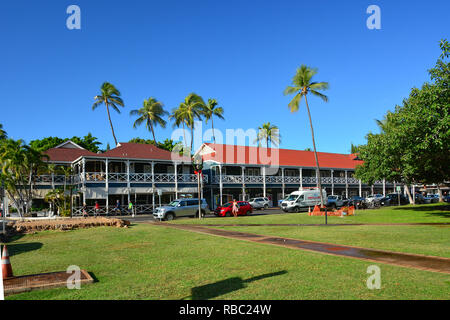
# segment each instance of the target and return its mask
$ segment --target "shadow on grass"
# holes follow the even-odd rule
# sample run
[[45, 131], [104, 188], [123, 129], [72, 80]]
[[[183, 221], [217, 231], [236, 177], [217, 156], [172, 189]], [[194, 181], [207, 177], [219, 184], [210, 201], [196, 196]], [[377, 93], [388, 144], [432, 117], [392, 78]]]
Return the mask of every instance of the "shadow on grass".
[[31, 242], [27, 243], [21, 243], [15, 244], [11, 243], [7, 244], [8, 252], [10, 256], [12, 256], [31, 251], [37, 250], [41, 248], [42, 248], [43, 244], [39, 242]]
[[450, 217], [450, 205], [448, 204], [438, 204], [434, 205], [410, 205], [406, 207], [397, 207], [392, 210], [405, 210], [412, 211], [421, 212], [434, 216], [440, 216], [448, 218]]
[[191, 298], [194, 300], [206, 300], [215, 298], [225, 294], [245, 288], [247, 283], [249, 283], [271, 277], [282, 275], [288, 272], [284, 270], [282, 271], [265, 274], [258, 276], [245, 280], [239, 277], [230, 278], [220, 281], [202, 286], [191, 288]]

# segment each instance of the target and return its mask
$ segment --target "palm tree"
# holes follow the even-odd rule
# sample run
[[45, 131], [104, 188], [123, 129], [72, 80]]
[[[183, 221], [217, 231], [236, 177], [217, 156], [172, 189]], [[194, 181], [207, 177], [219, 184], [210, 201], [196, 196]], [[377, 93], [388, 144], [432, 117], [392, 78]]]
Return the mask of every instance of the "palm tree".
[[[194, 93], [190, 93], [179, 106], [179, 107], [174, 109], [170, 117], [170, 118], [175, 120], [175, 126], [183, 125], [183, 134], [185, 130], [185, 126], [189, 127], [191, 132], [190, 151], [193, 147], [193, 137], [194, 123], [196, 119], [201, 120], [201, 116], [204, 114], [206, 105], [202, 98], [198, 95]], [[185, 140], [186, 142], [186, 138], [184, 135]]]
[[7, 134], [6, 131], [3, 130], [3, 126], [4, 125], [0, 124], [0, 140], [5, 139], [7, 138]]
[[296, 73], [292, 80], [292, 86], [287, 87], [284, 92], [285, 95], [296, 94], [292, 100], [288, 105], [292, 113], [293, 112], [298, 112], [301, 98], [304, 97], [308, 114], [311, 129], [313, 146], [317, 172], [319, 193], [321, 198], [321, 205], [324, 206], [324, 201], [322, 192], [319, 161], [318, 160], [313, 128], [310, 111], [307, 98], [307, 94], [310, 93], [320, 98], [327, 103], [329, 97], [317, 91], [328, 89], [329, 86], [327, 82], [312, 82], [313, 76], [317, 74], [317, 69], [313, 69], [305, 65], [301, 65], [301, 67], [297, 69]]
[[114, 110], [120, 113], [118, 106], [124, 107], [124, 103], [120, 96], [121, 95], [119, 91], [115, 86], [108, 82], [104, 82], [101, 87], [101, 94], [94, 97], [95, 102], [92, 107], [92, 110], [94, 110], [103, 103], [106, 107], [107, 113], [116, 146], [118, 143], [114, 131], [110, 115], [109, 107], [111, 106]]
[[217, 107], [218, 103], [216, 99], [208, 99], [208, 102], [204, 109], [205, 123], [207, 124], [208, 120], [211, 119], [211, 122], [213, 134], [214, 143], [216, 143], [216, 141], [214, 131], [214, 127], [213, 120], [214, 116], [215, 116], [221, 119], [224, 119], [223, 115], [224, 111], [222, 107]]
[[160, 125], [164, 129], [166, 125], [166, 121], [162, 118], [169, 113], [163, 109], [163, 104], [154, 98], [151, 97], [143, 102], [143, 107], [137, 110], [132, 110], [129, 115], [138, 115], [140, 118], [136, 119], [133, 125], [133, 129], [145, 122], [146, 128], [152, 132], [153, 138], [156, 146], [156, 139], [154, 130], [154, 126]]
[[262, 142], [266, 141], [266, 147], [269, 148], [269, 140], [273, 146], [273, 144], [274, 144], [278, 146], [279, 145], [281, 141], [280, 140], [281, 137], [279, 133], [279, 129], [276, 125], [272, 125], [270, 122], [266, 122], [268, 123], [264, 123], [261, 127], [258, 128], [257, 140], [256, 138], [255, 142], [258, 142], [258, 147]]

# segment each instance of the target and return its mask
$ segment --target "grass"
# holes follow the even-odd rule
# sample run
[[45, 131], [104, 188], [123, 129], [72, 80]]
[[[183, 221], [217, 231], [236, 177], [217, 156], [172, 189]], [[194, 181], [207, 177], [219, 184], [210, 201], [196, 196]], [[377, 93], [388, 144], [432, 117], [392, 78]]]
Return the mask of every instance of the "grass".
[[[48, 231], [17, 237], [8, 245], [14, 273], [20, 275], [66, 270], [69, 265], [77, 265], [91, 273], [98, 282], [82, 286], [82, 290], [71, 290], [64, 288], [35, 291], [10, 296], [6, 299], [251, 299], [450, 299], [450, 275], [381, 264], [382, 290], [370, 290], [366, 287], [367, 267], [375, 263], [353, 259], [218, 237], [146, 224], [136, 224], [127, 229], [106, 227], [65, 231]], [[223, 227], [228, 229], [311, 240], [449, 257], [449, 226], [378, 226], [310, 227], [255, 227]], [[448, 213], [442, 205], [428, 205], [417, 207], [389, 208], [360, 212], [354, 217], [329, 219], [336, 223], [376, 223], [448, 222]], [[201, 223], [321, 223], [324, 217], [309, 217], [304, 214], [281, 214], [267, 216], [203, 219]], [[184, 219], [172, 223], [198, 223], [198, 219]]]
[[11, 261], [16, 275], [66, 270], [69, 265], [77, 265], [91, 272], [98, 281], [84, 286], [79, 290], [71, 290], [64, 288], [35, 291], [9, 296], [8, 299], [445, 299], [449, 298], [450, 283], [448, 275], [379, 264], [382, 271], [382, 290], [368, 290], [365, 284], [368, 276], [367, 267], [373, 263], [328, 255], [216, 237], [167, 228], [141, 224], [125, 229], [103, 227], [62, 232], [58, 231], [47, 231], [18, 238], [10, 244]]
[[[442, 204], [416, 205], [417, 206], [410, 205], [398, 207], [383, 207], [379, 209], [363, 210], [356, 211], [356, 216], [341, 217], [328, 217], [328, 224], [357, 223], [450, 223], [450, 206], [447, 202]], [[196, 219], [180, 219], [172, 221], [171, 223], [188, 224], [323, 224], [325, 220], [325, 216], [309, 216], [306, 211], [301, 213], [289, 213], [255, 216], [240, 216], [237, 218], [232, 217]]]

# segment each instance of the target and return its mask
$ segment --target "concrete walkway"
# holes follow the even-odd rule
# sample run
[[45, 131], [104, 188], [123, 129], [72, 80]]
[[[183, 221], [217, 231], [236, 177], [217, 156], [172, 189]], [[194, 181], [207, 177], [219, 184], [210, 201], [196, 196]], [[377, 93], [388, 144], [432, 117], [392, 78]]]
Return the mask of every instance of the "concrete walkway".
[[393, 252], [343, 245], [339, 245], [327, 243], [286, 238], [261, 235], [225, 230], [214, 229], [196, 225], [184, 225], [154, 222], [153, 225], [161, 226], [228, 238], [233, 239], [249, 241], [259, 243], [275, 245], [290, 248], [311, 251], [326, 254], [369, 261], [379, 263], [383, 263], [392, 265], [412, 268], [429, 271], [450, 274], [450, 259], [448, 258]]

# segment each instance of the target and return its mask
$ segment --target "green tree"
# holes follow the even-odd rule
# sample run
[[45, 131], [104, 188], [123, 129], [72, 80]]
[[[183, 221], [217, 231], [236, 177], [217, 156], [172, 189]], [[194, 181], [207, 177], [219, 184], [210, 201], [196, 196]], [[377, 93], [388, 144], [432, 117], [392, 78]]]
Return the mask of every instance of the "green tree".
[[23, 218], [24, 214], [32, 207], [33, 192], [33, 188], [35, 184], [35, 178], [38, 174], [47, 170], [47, 165], [44, 161], [46, 156], [24, 144], [22, 140], [7, 139], [0, 143], [0, 181], [5, 187], [5, 189], [14, 206], [18, 211], [20, 217]]
[[[450, 154], [449, 150], [450, 140], [450, 92], [449, 88], [450, 72], [450, 64], [439, 59], [435, 67], [428, 71], [432, 82], [426, 83], [420, 88], [413, 88], [408, 98], [404, 100], [402, 105], [396, 107], [394, 112], [388, 112], [385, 118], [384, 124], [380, 134], [368, 133], [367, 138], [367, 144], [360, 147], [360, 159], [365, 162], [356, 169], [356, 176], [365, 182], [371, 183], [375, 180], [383, 179], [407, 183], [440, 184], [450, 179]], [[441, 202], [442, 200], [442, 192], [438, 186]]]
[[104, 82], [101, 87], [100, 94], [94, 97], [95, 102], [92, 107], [92, 110], [95, 110], [99, 106], [103, 104], [105, 105], [107, 112], [108, 118], [111, 128], [116, 147], [118, 143], [115, 135], [113, 126], [110, 115], [109, 107], [113, 108], [116, 112], [120, 113], [119, 106], [124, 107], [124, 102], [120, 96], [120, 92], [115, 86], [108, 82]]
[[218, 107], [218, 103], [216, 99], [208, 99], [208, 103], [206, 105], [204, 109], [205, 123], [207, 124], [208, 120], [211, 119], [211, 127], [212, 127], [214, 143], [216, 143], [215, 135], [214, 132], [214, 116], [215, 116], [220, 119], [224, 119], [223, 115], [224, 111], [222, 107]]
[[82, 147], [92, 152], [97, 153], [99, 150], [99, 146], [102, 143], [98, 141], [96, 137], [93, 137], [91, 133], [87, 133], [89, 134], [82, 138], [75, 136], [71, 138], [47, 137], [30, 141], [30, 147], [38, 151], [42, 152], [55, 147], [65, 142], [70, 140]]
[[3, 126], [4, 125], [0, 124], [0, 140], [6, 139], [7, 138], [7, 134], [6, 131], [3, 130]]
[[315, 158], [318, 181], [318, 187], [320, 191], [321, 203], [322, 207], [324, 204], [324, 199], [323, 199], [320, 175], [320, 168], [318, 159], [313, 127], [307, 96], [310, 93], [320, 98], [327, 103], [328, 97], [318, 91], [326, 90], [329, 86], [327, 82], [313, 82], [312, 80], [313, 76], [317, 74], [317, 69], [313, 69], [305, 65], [301, 65], [301, 67], [297, 69], [296, 73], [292, 80], [292, 86], [287, 87], [284, 92], [285, 95], [296, 94], [288, 106], [292, 112], [297, 112], [302, 98], [304, 98], [308, 114], [310, 125]]
[[269, 148], [269, 142], [273, 145], [277, 146], [279, 145], [281, 141], [281, 137], [279, 133], [279, 128], [275, 125], [273, 125], [269, 122], [266, 123], [262, 123], [264, 124], [260, 127], [258, 127], [258, 132], [257, 137], [255, 141], [260, 146], [262, 142], [266, 142], [266, 147]]
[[179, 107], [173, 110], [170, 118], [174, 120], [174, 125], [178, 127], [181, 125], [183, 126], [184, 140], [185, 140], [186, 148], [187, 150], [187, 142], [185, 134], [185, 126], [189, 128], [191, 135], [190, 144], [190, 148], [188, 152], [190, 153], [193, 147], [193, 138], [194, 124], [196, 119], [201, 120], [204, 113], [205, 107], [205, 103], [201, 96], [194, 93], [190, 93], [179, 106]]
[[154, 129], [155, 126], [159, 125], [164, 129], [166, 125], [166, 120], [164, 120], [164, 116], [168, 115], [168, 112], [164, 111], [163, 104], [154, 98], [151, 97], [143, 102], [143, 107], [137, 110], [132, 110], [129, 115], [136, 115], [138, 116], [133, 125], [133, 129], [145, 122], [146, 128], [151, 131], [153, 136], [153, 140], [156, 141]]

